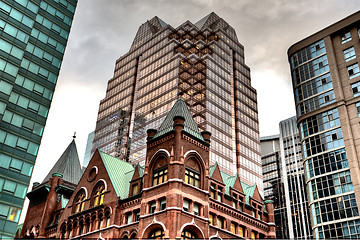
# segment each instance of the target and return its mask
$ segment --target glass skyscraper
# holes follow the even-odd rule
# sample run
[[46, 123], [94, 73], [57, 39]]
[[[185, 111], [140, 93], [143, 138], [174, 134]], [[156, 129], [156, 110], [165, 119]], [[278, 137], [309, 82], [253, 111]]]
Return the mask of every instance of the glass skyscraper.
[[14, 236], [40, 143], [64, 53], [75, 9], [78, 0], [0, 0], [0, 110], [0, 238], [8, 238]]
[[140, 26], [129, 52], [117, 59], [113, 76], [108, 82], [106, 96], [100, 103], [92, 153], [99, 147], [102, 151], [130, 162], [144, 164], [146, 149], [146, 129], [157, 129], [170, 109], [178, 98], [179, 93], [183, 93], [183, 98], [187, 103], [194, 118], [201, 130], [207, 130], [213, 133], [210, 154], [211, 165], [216, 161], [223, 170], [229, 173], [238, 172], [242, 180], [250, 184], [256, 183], [260, 191], [263, 191], [259, 138], [256, 90], [251, 86], [250, 75], [250, 69], [246, 65], [244, 59], [244, 47], [239, 43], [234, 29], [214, 12], [194, 24], [187, 21], [175, 29], [157, 17], [146, 22]]
[[343, 238], [360, 238], [360, 218], [359, 214], [360, 192], [360, 172], [359, 163], [360, 151], [359, 106], [360, 98], [358, 93], [360, 84], [359, 58], [360, 54], [359, 34], [360, 22], [360, 11], [318, 32], [291, 46], [288, 52], [297, 113], [297, 124], [299, 131], [304, 164], [306, 184], [311, 218], [313, 235], [316, 239]]

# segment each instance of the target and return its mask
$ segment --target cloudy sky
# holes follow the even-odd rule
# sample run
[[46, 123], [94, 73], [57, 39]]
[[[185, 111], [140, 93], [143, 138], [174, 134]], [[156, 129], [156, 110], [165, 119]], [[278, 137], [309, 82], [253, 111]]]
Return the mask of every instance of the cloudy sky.
[[147, 20], [157, 16], [175, 28], [187, 20], [194, 23], [211, 12], [215, 12], [235, 29], [239, 42], [245, 46], [245, 60], [251, 71], [252, 85], [258, 90], [258, 102], [260, 129], [260, 136], [278, 134], [278, 125], [280, 121], [295, 115], [294, 104], [291, 88], [289, 68], [287, 60], [287, 49], [294, 43], [359, 10], [359, 0], [353, 0], [234, 0], [184, 0], [178, 1], [166, 0], [80, 0], [78, 4], [60, 74], [32, 178], [32, 182], [37, 181], [41, 182], [51, 168], [71, 141], [75, 131], [79, 155], [82, 163], [88, 133], [94, 130], [96, 122], [99, 101], [104, 98], [108, 79], [112, 77], [116, 59], [128, 51], [139, 26]]

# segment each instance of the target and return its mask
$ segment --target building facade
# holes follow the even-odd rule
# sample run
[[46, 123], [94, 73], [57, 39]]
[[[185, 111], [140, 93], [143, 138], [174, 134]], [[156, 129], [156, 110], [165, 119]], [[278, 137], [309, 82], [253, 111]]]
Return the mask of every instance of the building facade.
[[77, 0], [0, 0], [0, 7], [0, 110], [0, 237], [10, 237], [14, 236], [27, 190], [43, 132], [64, 53], [75, 9], [77, 4]]
[[288, 51], [297, 115], [297, 124], [299, 131], [304, 164], [306, 184], [312, 225], [313, 237], [318, 238], [360, 238], [360, 219], [359, 215], [360, 193], [360, 177], [359, 158], [360, 154], [359, 103], [360, 99], [358, 95], [360, 76], [359, 65], [360, 47], [359, 40], [360, 12], [356, 12], [348, 17], [304, 39], [290, 47]]
[[[273, 220], [273, 204], [269, 201], [264, 201], [260, 195], [256, 184], [249, 185], [241, 181], [237, 174], [230, 175], [220, 169], [218, 164], [210, 165], [210, 132], [199, 130], [184, 100], [179, 98], [157, 130], [151, 129], [147, 130], [147, 149], [145, 166], [135, 165], [97, 150], [92, 157], [87, 168], [76, 187], [72, 189], [73, 193], [65, 207], [60, 204], [61, 199], [56, 196], [64, 185], [62, 176], [54, 171], [49, 181], [48, 196], [45, 203], [39, 204], [37, 199], [42, 195], [37, 193], [39, 186], [27, 195], [31, 198], [28, 216], [32, 212], [46, 212], [39, 219], [29, 218], [24, 222], [22, 236], [26, 237], [29, 229], [38, 224], [39, 233], [33, 237], [72, 239], [90, 238], [97, 239], [117, 238], [131, 239], [252, 239], [275, 238], [275, 228]], [[46, 211], [42, 205], [55, 210]]]
[[288, 220], [287, 219], [285, 197], [284, 184], [281, 177], [281, 167], [280, 152], [279, 135], [260, 137], [261, 155], [263, 172], [264, 186], [264, 198], [267, 200], [272, 200], [274, 205], [274, 219], [276, 227], [276, 239], [289, 239], [289, 229], [287, 225]]
[[146, 152], [146, 130], [158, 127], [176, 100], [179, 93], [184, 93], [183, 97], [201, 130], [207, 130], [214, 133], [210, 153], [210, 163], [217, 162], [222, 170], [228, 173], [237, 172], [242, 180], [250, 184], [256, 182], [260, 191], [263, 192], [259, 139], [256, 90], [251, 86], [250, 75], [250, 69], [245, 65], [244, 56], [244, 48], [238, 41], [234, 29], [214, 12], [194, 24], [188, 21], [175, 29], [157, 17], [150, 20], [140, 26], [129, 52], [116, 61], [114, 75], [108, 82], [106, 96], [100, 103], [92, 152], [98, 148], [111, 155], [132, 163], [139, 163], [144, 167]]

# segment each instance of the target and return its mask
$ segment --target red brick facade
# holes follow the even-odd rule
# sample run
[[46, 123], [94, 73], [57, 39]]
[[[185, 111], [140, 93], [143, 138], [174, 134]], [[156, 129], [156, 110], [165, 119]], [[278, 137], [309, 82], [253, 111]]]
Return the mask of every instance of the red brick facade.
[[[184, 117], [175, 116], [172, 130], [159, 137], [153, 138], [157, 130], [148, 130], [147, 154], [144, 168], [137, 165], [130, 171], [126, 170], [127, 163], [105, 154], [97, 150], [91, 160], [65, 208], [60, 210], [61, 216], [57, 222], [54, 218], [57, 206], [47, 206], [56, 203], [55, 198], [56, 191], [50, 190], [45, 203], [29, 208], [28, 214], [33, 216], [35, 212], [40, 212], [44, 209], [53, 209], [40, 216], [25, 219], [22, 237], [30, 225], [39, 225], [38, 237], [77, 238], [137, 238], [141, 239], [161, 237], [173, 239], [177, 238], [224, 239], [231, 238], [244, 239], [257, 238], [275, 238], [275, 229], [272, 203], [264, 203], [260, 196], [256, 186], [250, 186], [243, 184], [237, 176], [231, 176], [220, 171], [218, 166], [209, 166], [210, 133], [205, 131], [201, 133], [204, 140], [198, 139], [184, 130]], [[130, 176], [128, 185], [118, 186], [117, 177], [126, 177]], [[58, 176], [50, 180], [50, 186], [56, 186], [56, 182], [61, 182]], [[116, 167], [117, 174], [109, 166]], [[124, 195], [123, 190], [129, 191]]]

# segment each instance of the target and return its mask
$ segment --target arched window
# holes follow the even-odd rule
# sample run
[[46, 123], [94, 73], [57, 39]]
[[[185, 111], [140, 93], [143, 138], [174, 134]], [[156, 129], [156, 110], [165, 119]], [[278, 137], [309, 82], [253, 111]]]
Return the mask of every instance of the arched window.
[[102, 229], [103, 225], [103, 216], [101, 213], [98, 218], [99, 218], [98, 227], [98, 229]]
[[106, 226], [107, 228], [110, 224], [110, 212], [109, 211], [105, 213], [106, 221]]
[[77, 213], [83, 211], [84, 209], [85, 202], [84, 201], [86, 197], [85, 195], [85, 191], [83, 189], [81, 190], [80, 191], [75, 199], [75, 211], [73, 212]]
[[167, 181], [167, 169], [168, 171], [167, 164], [167, 159], [164, 157], [160, 157], [155, 163], [153, 172], [152, 185], [154, 186], [162, 183]]
[[156, 229], [154, 230], [149, 234], [149, 238], [152, 239], [164, 239], [164, 231], [161, 229]]
[[185, 178], [185, 182], [198, 188], [200, 188], [200, 182], [201, 184], [200, 176], [201, 178], [200, 168], [195, 158], [191, 157], [186, 161]]
[[194, 232], [187, 230], [186, 230], [182, 232], [181, 235], [181, 239], [197, 239], [198, 237]]
[[93, 206], [97, 206], [103, 204], [104, 197], [105, 191], [105, 187], [103, 182], [101, 182], [95, 186], [94, 197], [94, 202]]
[[79, 235], [82, 235], [84, 230], [84, 222], [82, 219], [79, 224]]
[[88, 233], [90, 230], [90, 218], [87, 218], [85, 221], [85, 233]]
[[137, 239], [137, 235], [138, 234], [134, 233], [130, 236], [130, 239]]
[[66, 233], [66, 227], [64, 224], [61, 228], [61, 235], [60, 239], [65, 239]]

